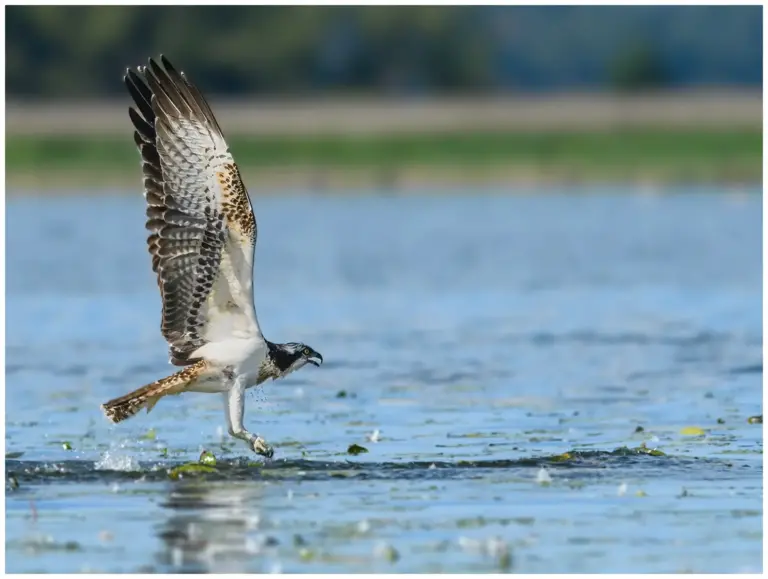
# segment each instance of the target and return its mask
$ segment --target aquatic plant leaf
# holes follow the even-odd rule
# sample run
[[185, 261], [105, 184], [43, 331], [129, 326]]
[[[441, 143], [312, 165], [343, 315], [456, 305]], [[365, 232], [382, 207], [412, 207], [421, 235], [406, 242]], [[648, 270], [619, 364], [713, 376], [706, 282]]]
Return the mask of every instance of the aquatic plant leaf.
[[147, 432], [140, 437], [141, 439], [150, 440], [155, 440], [157, 436], [156, 432], [154, 428], [150, 428]]
[[171, 469], [168, 474], [171, 479], [178, 479], [183, 474], [189, 474], [206, 473], [217, 472], [217, 470], [213, 467], [197, 463], [188, 463]]
[[353, 444], [348, 447], [347, 452], [348, 454], [355, 455], [355, 456], [362, 453], [367, 453], [368, 449], [359, 445], [355, 444]]
[[201, 454], [199, 458], [199, 462], [201, 465], [212, 466], [216, 466], [216, 459], [213, 453], [209, 451], [204, 450]]
[[379, 558], [386, 560], [390, 563], [394, 563], [398, 561], [400, 557], [399, 552], [395, 548], [395, 547], [387, 543], [379, 543], [374, 549], [374, 555]]
[[680, 434], [686, 436], [702, 436], [707, 433], [701, 428], [693, 426], [689, 426], [681, 429]]

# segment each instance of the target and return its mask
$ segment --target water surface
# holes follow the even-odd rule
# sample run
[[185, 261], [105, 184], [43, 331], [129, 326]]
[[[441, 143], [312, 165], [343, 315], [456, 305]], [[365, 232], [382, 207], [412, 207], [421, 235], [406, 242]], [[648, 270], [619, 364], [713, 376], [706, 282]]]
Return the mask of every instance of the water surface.
[[[275, 459], [267, 464], [225, 434], [222, 403], [217, 395], [191, 394], [161, 400], [153, 412], [112, 427], [98, 409], [102, 402], [171, 372], [159, 327], [160, 303], [145, 247], [142, 198], [133, 194], [9, 198], [7, 205], [6, 453], [6, 551], [8, 572], [148, 571], [477, 572], [760, 572], [762, 556], [762, 427], [746, 420], [762, 413], [761, 196], [687, 190], [657, 196], [602, 189], [509, 195], [504, 191], [443, 195], [284, 195], [253, 198], [259, 227], [255, 282], [260, 323], [273, 341], [304, 341], [322, 353], [326, 363], [249, 394], [245, 422], [275, 447]], [[198, 458], [204, 448], [218, 457], [217, 472], [171, 478], [169, 469]], [[366, 447], [368, 453], [347, 455], [351, 443]]]

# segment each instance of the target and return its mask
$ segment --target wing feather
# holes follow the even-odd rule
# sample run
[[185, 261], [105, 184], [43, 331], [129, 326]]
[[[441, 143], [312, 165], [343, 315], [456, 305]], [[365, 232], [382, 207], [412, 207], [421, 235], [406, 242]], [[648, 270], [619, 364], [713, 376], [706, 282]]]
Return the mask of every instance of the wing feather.
[[256, 224], [248, 194], [221, 130], [207, 102], [197, 89], [161, 55], [162, 66], [150, 58], [148, 66], [127, 71], [124, 81], [136, 107], [128, 110], [135, 131], [134, 140], [141, 154], [146, 204], [146, 226], [150, 233], [147, 242], [163, 303], [161, 330], [170, 347], [170, 361], [177, 365], [188, 365], [197, 361], [205, 344], [234, 337], [261, 337], [252, 295], [253, 255], [256, 239]]

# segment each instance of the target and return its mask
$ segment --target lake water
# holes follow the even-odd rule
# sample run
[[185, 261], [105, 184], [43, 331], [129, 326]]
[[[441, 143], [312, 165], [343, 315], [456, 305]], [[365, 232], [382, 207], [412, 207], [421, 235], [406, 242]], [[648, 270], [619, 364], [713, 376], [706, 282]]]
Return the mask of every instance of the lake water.
[[[762, 426], [747, 419], [762, 414], [761, 191], [671, 190], [658, 195], [606, 190], [396, 196], [384, 193], [357, 196], [295, 194], [254, 198], [259, 230], [254, 285], [263, 332], [274, 341], [305, 341], [323, 354], [326, 363], [249, 393], [244, 424], [274, 445], [276, 458], [267, 463], [227, 436], [220, 396], [195, 393], [162, 399], [153, 411], [113, 427], [101, 414], [100, 403], [172, 372], [159, 331], [160, 302], [145, 246], [142, 196], [124, 193], [9, 198], [7, 202], [6, 305], [6, 567], [8, 572], [253, 572], [266, 571], [359, 572], [760, 572], [762, 568]], [[216, 454], [215, 472], [169, 477], [169, 469], [198, 459], [203, 448]], [[352, 443], [369, 452], [348, 455]]]

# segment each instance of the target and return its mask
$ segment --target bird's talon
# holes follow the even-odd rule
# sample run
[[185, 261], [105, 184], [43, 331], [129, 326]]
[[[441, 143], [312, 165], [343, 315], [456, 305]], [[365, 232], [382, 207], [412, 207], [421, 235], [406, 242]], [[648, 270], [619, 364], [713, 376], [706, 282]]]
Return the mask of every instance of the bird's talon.
[[272, 458], [275, 453], [273, 449], [263, 438], [259, 437], [254, 440], [252, 445], [254, 452], [255, 452], [267, 458]]

